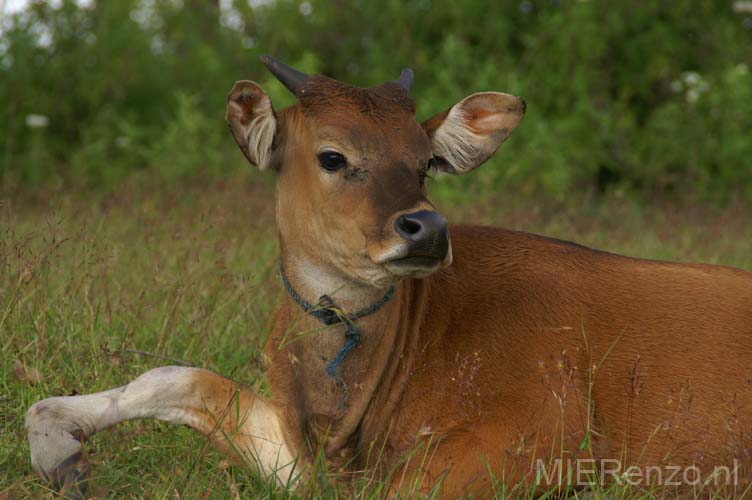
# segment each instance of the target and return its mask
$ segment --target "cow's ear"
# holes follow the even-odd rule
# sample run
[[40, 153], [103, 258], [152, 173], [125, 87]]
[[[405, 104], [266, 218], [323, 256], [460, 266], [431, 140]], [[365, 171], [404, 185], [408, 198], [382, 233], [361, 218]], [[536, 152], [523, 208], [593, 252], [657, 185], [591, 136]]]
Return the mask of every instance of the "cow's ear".
[[516, 127], [524, 116], [526, 105], [523, 99], [507, 94], [495, 92], [485, 92], [470, 95], [446, 111], [427, 120], [422, 125], [430, 139], [434, 156], [437, 160], [437, 168], [452, 174], [463, 174], [481, 165], [492, 156]]
[[225, 118], [235, 140], [248, 160], [262, 170], [269, 168], [273, 160], [273, 154], [274, 138], [277, 131], [277, 119], [270, 99], [257, 83], [249, 81], [237, 81], [227, 97], [227, 110]]

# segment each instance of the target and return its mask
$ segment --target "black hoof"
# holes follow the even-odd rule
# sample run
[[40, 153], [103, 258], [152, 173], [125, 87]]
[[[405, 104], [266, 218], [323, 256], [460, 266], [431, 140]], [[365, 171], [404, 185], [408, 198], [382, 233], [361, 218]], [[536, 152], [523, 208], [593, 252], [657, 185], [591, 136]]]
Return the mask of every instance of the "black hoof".
[[89, 497], [89, 466], [87, 461], [83, 459], [83, 453], [79, 452], [72, 455], [59, 464], [51, 474], [49, 479], [55, 488], [65, 495], [65, 498], [78, 499], [85, 499]]

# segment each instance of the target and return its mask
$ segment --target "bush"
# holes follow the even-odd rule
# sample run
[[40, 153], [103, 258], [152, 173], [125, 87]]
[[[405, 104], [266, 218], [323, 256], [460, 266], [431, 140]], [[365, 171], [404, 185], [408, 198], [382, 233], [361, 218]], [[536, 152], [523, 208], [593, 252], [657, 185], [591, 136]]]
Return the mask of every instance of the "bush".
[[[222, 124], [225, 94], [237, 78], [259, 80], [279, 108], [294, 100], [259, 64], [258, 55], [269, 52], [308, 72], [321, 72], [354, 84], [369, 85], [396, 78], [403, 65], [416, 70], [415, 96], [421, 118], [446, 108], [470, 92], [493, 89], [525, 96], [530, 106], [527, 118], [499, 155], [475, 174], [451, 183], [458, 192], [486, 193], [509, 189], [561, 198], [578, 189], [726, 200], [735, 197], [752, 197], [752, 147], [749, 140], [752, 116], [752, 16], [734, 12], [730, 3], [682, 0], [650, 3], [540, 0], [455, 2], [446, 0], [314, 1], [234, 2], [206, 0], [99, 1], [86, 8], [67, 0], [58, 9], [38, 0], [26, 11], [6, 19], [0, 51], [0, 98], [7, 120], [0, 120], [3, 180], [6, 189], [55, 181], [108, 187], [137, 172], [174, 180], [220, 173], [243, 164]], [[28, 115], [42, 115], [50, 121], [46, 129], [30, 129], [26, 124]]]

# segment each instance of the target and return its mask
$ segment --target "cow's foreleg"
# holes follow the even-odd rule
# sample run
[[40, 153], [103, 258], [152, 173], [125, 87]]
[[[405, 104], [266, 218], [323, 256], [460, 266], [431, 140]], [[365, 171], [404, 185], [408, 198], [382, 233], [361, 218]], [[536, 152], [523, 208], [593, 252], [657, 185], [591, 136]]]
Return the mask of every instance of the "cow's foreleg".
[[285, 424], [277, 408], [268, 401], [228, 379], [204, 369], [181, 367], [162, 367], [148, 371], [127, 385], [99, 393], [87, 395], [49, 398], [36, 403], [29, 409], [26, 419], [33, 467], [47, 480], [61, 485], [85, 481], [86, 465], [82, 459], [81, 439], [126, 420], [148, 418], [186, 425], [210, 437], [219, 448], [245, 462], [250, 462], [265, 476], [274, 475], [281, 484], [291, 484], [297, 474], [297, 450], [292, 449], [286, 436]]

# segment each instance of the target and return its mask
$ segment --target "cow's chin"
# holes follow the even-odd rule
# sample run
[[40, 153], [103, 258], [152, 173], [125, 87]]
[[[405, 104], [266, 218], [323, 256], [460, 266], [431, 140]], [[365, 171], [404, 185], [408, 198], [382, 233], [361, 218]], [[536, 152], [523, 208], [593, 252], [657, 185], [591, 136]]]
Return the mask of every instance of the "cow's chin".
[[407, 278], [424, 278], [429, 276], [439, 269], [444, 266], [444, 260], [436, 258], [418, 256], [416, 257], [406, 257], [390, 261], [384, 264], [385, 269], [397, 280]]
[[407, 278], [415, 278], [419, 279], [428, 277], [440, 269], [451, 264], [452, 260], [451, 245], [446, 255], [441, 258], [436, 256], [422, 255], [412, 255], [400, 252], [393, 255], [388, 258], [382, 258], [379, 263], [391, 277], [392, 281], [398, 281]]

